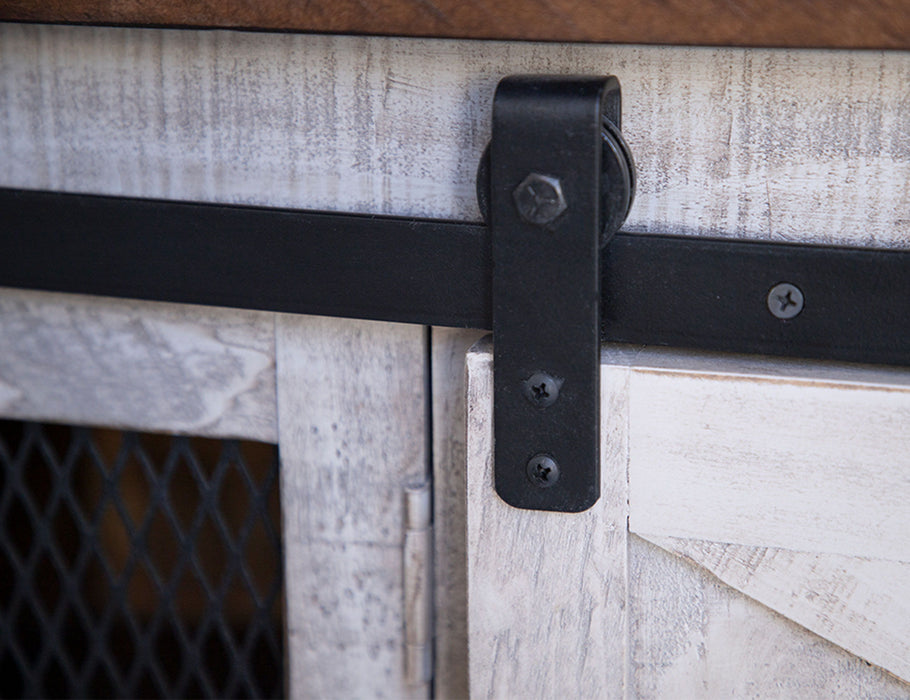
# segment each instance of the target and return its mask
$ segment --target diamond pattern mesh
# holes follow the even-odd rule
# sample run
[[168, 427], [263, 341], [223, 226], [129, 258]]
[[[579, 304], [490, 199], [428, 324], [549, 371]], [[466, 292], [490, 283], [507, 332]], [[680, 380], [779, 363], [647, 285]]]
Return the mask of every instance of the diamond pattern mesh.
[[277, 449], [269, 445], [0, 421], [0, 697], [274, 697], [283, 693], [282, 561], [279, 533]]

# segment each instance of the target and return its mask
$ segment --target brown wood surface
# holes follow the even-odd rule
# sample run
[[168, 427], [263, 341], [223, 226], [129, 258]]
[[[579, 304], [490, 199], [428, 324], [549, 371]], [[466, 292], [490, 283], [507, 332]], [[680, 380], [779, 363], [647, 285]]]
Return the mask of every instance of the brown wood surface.
[[903, 0], [633, 0], [417, 0], [120, 0], [0, 0], [0, 20], [36, 22], [265, 29], [313, 32], [437, 37], [662, 44], [910, 49], [910, 2]]

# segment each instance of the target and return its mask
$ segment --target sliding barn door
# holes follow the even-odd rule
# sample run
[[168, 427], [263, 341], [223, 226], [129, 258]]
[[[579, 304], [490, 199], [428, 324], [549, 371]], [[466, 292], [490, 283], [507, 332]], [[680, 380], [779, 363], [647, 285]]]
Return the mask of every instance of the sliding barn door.
[[582, 515], [524, 511], [508, 507], [496, 495], [492, 486], [491, 353], [484, 343], [468, 354], [468, 585], [470, 690], [477, 697], [910, 697], [910, 559], [910, 513], [906, 507], [910, 446], [901, 427], [910, 417], [910, 375], [905, 371], [605, 348], [602, 367], [602, 498]]
[[[475, 345], [467, 356], [466, 479], [468, 686], [472, 697], [633, 697], [637, 698], [746, 697], [910, 697], [910, 444], [905, 433], [910, 414], [910, 371], [893, 369], [604, 345], [601, 368], [601, 499], [581, 514], [519, 510], [506, 505], [493, 490], [493, 353], [488, 339]], [[906, 182], [910, 151], [905, 89], [897, 88], [910, 67], [906, 55], [730, 51], [630, 50], [612, 55], [623, 81], [624, 125], [639, 164], [640, 190], [628, 224], [634, 230], [902, 247], [910, 244]], [[865, 96], [843, 98], [845, 82]], [[849, 134], [830, 125], [850, 123]]]

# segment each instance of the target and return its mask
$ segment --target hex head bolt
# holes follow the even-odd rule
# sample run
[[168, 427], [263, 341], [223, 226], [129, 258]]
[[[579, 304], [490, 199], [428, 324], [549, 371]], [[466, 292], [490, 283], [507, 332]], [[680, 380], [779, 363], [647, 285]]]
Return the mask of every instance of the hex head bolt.
[[522, 218], [529, 223], [541, 226], [552, 222], [567, 209], [567, 204], [562, 191], [560, 182], [557, 178], [536, 173], [531, 173], [517, 186], [513, 193], [513, 198], [518, 211]]

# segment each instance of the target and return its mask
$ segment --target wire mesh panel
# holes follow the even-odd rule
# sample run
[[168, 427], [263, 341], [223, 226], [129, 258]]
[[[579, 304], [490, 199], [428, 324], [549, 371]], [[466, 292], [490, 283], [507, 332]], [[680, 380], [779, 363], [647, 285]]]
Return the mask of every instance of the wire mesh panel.
[[282, 564], [279, 528], [277, 449], [271, 445], [0, 421], [0, 697], [274, 697], [283, 692]]

